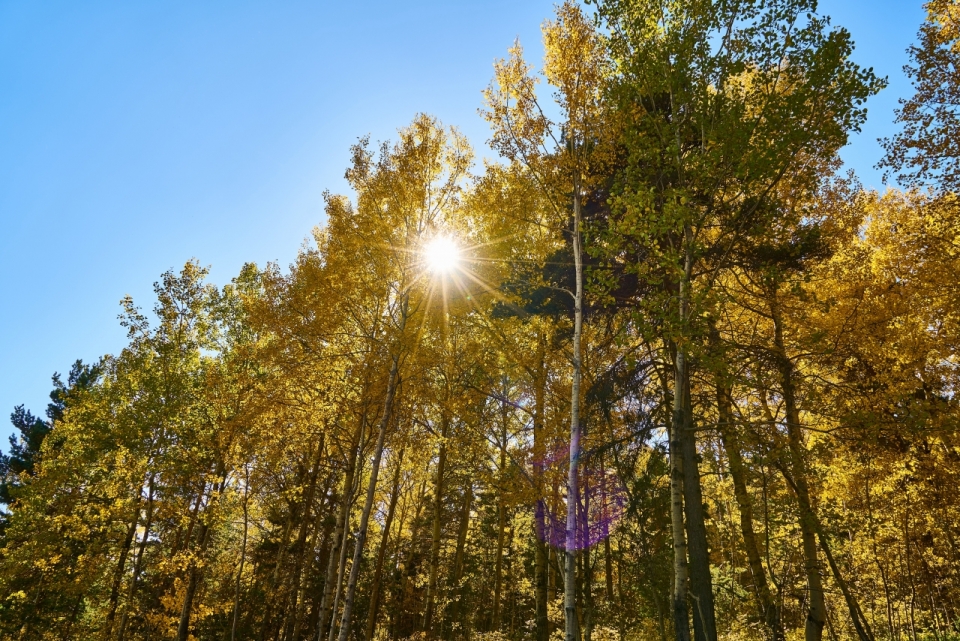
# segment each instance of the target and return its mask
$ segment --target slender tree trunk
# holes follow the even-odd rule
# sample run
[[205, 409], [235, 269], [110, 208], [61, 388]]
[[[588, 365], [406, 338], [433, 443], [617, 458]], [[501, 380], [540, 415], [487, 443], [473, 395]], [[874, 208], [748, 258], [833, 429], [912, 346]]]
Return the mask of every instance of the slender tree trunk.
[[547, 548], [548, 564], [548, 586], [547, 591], [550, 599], [555, 600], [559, 595], [559, 590], [557, 585], [559, 560], [557, 551], [553, 546]]
[[[509, 638], [516, 638], [517, 624], [517, 593], [513, 579], [514, 562], [507, 562], [505, 569], [505, 577], [506, 575], [505, 588], [506, 596], [505, 601], [510, 607], [510, 620], [508, 630]], [[512, 561], [516, 559], [515, 548], [514, 546], [516, 529], [511, 518], [506, 527], [507, 534], [506, 543], [507, 556]]]
[[498, 501], [497, 512], [498, 510], [498, 525], [497, 546], [495, 560], [495, 576], [493, 606], [491, 616], [490, 630], [493, 632], [499, 631], [501, 627], [501, 611], [500, 613], [502, 594], [503, 556], [505, 540], [505, 528], [506, 514], [502, 502]]
[[276, 594], [280, 585], [280, 577], [283, 568], [286, 564], [286, 560], [289, 549], [289, 538], [293, 528], [295, 517], [295, 511], [291, 505], [284, 527], [276, 563], [272, 573], [265, 599], [263, 619], [259, 635], [260, 641], [264, 641], [273, 622], [273, 609]]
[[[660, 596], [657, 589], [648, 584], [647, 588], [656, 609], [656, 615], [658, 632], [660, 641], [667, 641], [667, 630], [666, 623], [669, 613], [664, 612]], [[618, 557], [618, 588], [621, 606], [622, 608], [623, 600], [622, 581], [619, 579], [622, 573], [622, 569]]]
[[[761, 463], [761, 495], [763, 506], [764, 540], [764, 556], [766, 569], [771, 581], [777, 589], [777, 601], [779, 612], [783, 612], [783, 593], [782, 586], [777, 580], [770, 557], [771, 544], [770, 539], [770, 523], [767, 466]], [[768, 425], [773, 426], [775, 422], [767, 401], [767, 393], [765, 389], [761, 388], [757, 390], [761, 403], [764, 419]]]
[[717, 373], [716, 378], [716, 394], [719, 420], [718, 429], [723, 447], [727, 455], [730, 474], [733, 481], [735, 499], [738, 507], [740, 528], [758, 602], [771, 638], [775, 641], [782, 641], [785, 637], [778, 608], [770, 591], [754, 527], [752, 503], [746, 485], [747, 470], [741, 454], [741, 446], [734, 427], [732, 394], [723, 379], [725, 373]]
[[685, 353], [678, 349], [675, 357], [676, 361], [673, 396], [673, 414], [670, 432], [669, 452], [670, 466], [671, 522], [673, 545], [673, 581], [672, 608], [676, 641], [690, 641], [689, 614], [687, 599], [688, 571], [686, 535], [684, 527], [683, 490], [684, 473], [681, 438], [684, 423], [682, 399], [684, 395], [683, 382], [685, 378]]
[[327, 635], [327, 641], [332, 641], [337, 634], [336, 617], [339, 606], [340, 598], [345, 576], [348, 551], [348, 547], [350, 528], [350, 514], [348, 510], [341, 534], [341, 545], [338, 560], [337, 571], [332, 596], [333, 600], [331, 608], [331, 619], [329, 629]]
[[[564, 557], [562, 551], [562, 543], [548, 547], [548, 593], [551, 600], [563, 599], [563, 588]], [[555, 474], [552, 481], [551, 496], [549, 507], [550, 513], [555, 515], [560, 513], [562, 501], [560, 491], [561, 481]]]
[[533, 465], [535, 500], [535, 578], [535, 641], [548, 641], [550, 633], [547, 604], [548, 598], [548, 552], [546, 538], [544, 482], [545, 447], [544, 438], [544, 417], [546, 388], [545, 339], [542, 330], [538, 330], [537, 341], [537, 360], [534, 372], [534, 394], [533, 439], [534, 461]]
[[[685, 345], [679, 343], [676, 347], [674, 406], [674, 421], [679, 448], [679, 455], [683, 458], [682, 475], [683, 508], [686, 519], [687, 549], [689, 557], [688, 574], [692, 601], [695, 638], [699, 641], [716, 641], [717, 637], [709, 556], [706, 533], [695, 429], [693, 420], [690, 384], [690, 365]], [[679, 313], [682, 332], [689, 332], [691, 285], [693, 232], [689, 225], [685, 225], [683, 233], [684, 258], [683, 272], [678, 289]]]
[[118, 641], [124, 641], [126, 628], [131, 610], [138, 586], [146, 547], [149, 538], [154, 512], [154, 490], [155, 474], [151, 474], [148, 486], [148, 499], [143, 534], [138, 548], [126, 601], [127, 603], [122, 615], [118, 635]]
[[411, 531], [411, 544], [408, 548], [405, 558], [402, 564], [402, 570], [394, 603], [395, 621], [398, 621], [394, 627], [394, 637], [407, 636], [401, 633], [408, 612], [411, 608], [406, 605], [408, 601], [407, 596], [412, 590], [413, 578], [416, 574], [415, 557], [417, 548], [414, 542], [419, 539], [420, 530], [419, 525], [425, 502], [424, 498], [427, 490], [428, 479], [424, 478], [421, 483], [413, 503], [415, 507], [410, 523]]
[[874, 561], [879, 571], [884, 591], [885, 609], [889, 638], [893, 641], [897, 636], [894, 629], [892, 604], [887, 572], [881, 562], [876, 539], [876, 527], [874, 522], [872, 506], [872, 494], [870, 486], [870, 478], [869, 473], [873, 470], [868, 470], [868, 475], [865, 487], [865, 494], [868, 522], [868, 526]]
[[444, 409], [441, 421], [441, 429], [437, 468], [434, 489], [434, 508], [430, 560], [423, 628], [429, 638], [435, 637], [432, 630], [438, 578], [441, 537], [443, 486], [447, 454], [447, 446], [446, 442], [449, 428], [449, 420]]
[[230, 640], [235, 641], [240, 609], [240, 602], [242, 575], [245, 566], [249, 525], [249, 466], [245, 465], [244, 469], [245, 475], [244, 482], [243, 517], [243, 532], [241, 544], [241, 554], [237, 572], [237, 578], [235, 584], [235, 588], [234, 609], [232, 619]]
[[[188, 641], [190, 626], [193, 602], [199, 582], [202, 570], [199, 563], [203, 556], [209, 540], [210, 527], [208, 520], [201, 520], [198, 537], [199, 541], [196, 556], [191, 562], [188, 569], [187, 584], [177, 634], [178, 641]], [[212, 509], [216, 497], [222, 494], [226, 481], [225, 463], [220, 462], [218, 466], [218, 475], [223, 477], [218, 486], [212, 486], [206, 513]]]
[[[812, 523], [821, 548], [825, 555], [834, 578], [844, 597], [854, 627], [861, 641], [874, 641], [873, 633], [855, 597], [852, 593], [837, 564], [822, 526], [812, 507], [801, 498], [801, 509], [805, 509], [812, 517]], [[784, 477], [799, 497], [797, 481], [784, 471]]]
[[142, 486], [138, 490], [134, 508], [134, 513], [122, 543], [109, 599], [109, 607], [104, 629], [104, 638], [112, 637], [113, 624], [115, 617], [125, 569], [128, 556], [134, 540], [137, 526], [140, 518]]
[[472, 506], [473, 494], [472, 479], [468, 477], [461, 509], [454, 564], [453, 585], [458, 597], [458, 602], [455, 607], [456, 616], [461, 624], [461, 631], [466, 629], [465, 621], [466, 617], [465, 598], [465, 585], [461, 585], [464, 571], [464, 562], [467, 537], [469, 532], [470, 518], [470, 511]]
[[[191, 618], [193, 601], [195, 596], [199, 581], [199, 568], [192, 562], [187, 577], [187, 584], [178, 627], [177, 637], [178, 641], [187, 641], [190, 634], [189, 630]], [[204, 548], [206, 545], [209, 526], [205, 523], [201, 523], [198, 536], [200, 539], [200, 549]]]
[[[390, 419], [397, 389], [401, 346], [396, 344], [397, 353], [393, 353], [382, 415], [380, 420], [377, 443], [375, 447], [367, 493], [356, 538], [356, 542], [350, 574], [346, 588], [343, 613], [339, 635], [339, 641], [347, 641], [350, 631], [351, 620], [357, 584], [370, 516], [376, 492], [377, 483], [387, 429]], [[402, 307], [399, 331], [401, 337], [406, 326], [408, 302], [405, 300], [401, 303]]]
[[[333, 503], [333, 497], [329, 494], [332, 488], [329, 484], [320, 494], [330, 500], [322, 501], [317, 510], [316, 520], [308, 547], [313, 558], [318, 554], [322, 555], [322, 550], [326, 548], [333, 527], [328, 524], [325, 528], [326, 517]], [[298, 605], [295, 622], [291, 638], [298, 641], [302, 638], [302, 630], [309, 622], [311, 616], [308, 607], [306, 595], [309, 587], [310, 577], [310, 572], [306, 571], [301, 574], [301, 584], [300, 591], [304, 596]], [[315, 612], [319, 613], [317, 594], [314, 594], [310, 602]]]
[[516, 529], [514, 519], [508, 514], [508, 521], [506, 525], [506, 558], [508, 559], [505, 565], [505, 603], [510, 605], [510, 616], [509, 632], [510, 638], [516, 638], [518, 617], [516, 581], [514, 573], [516, 569], [516, 561], [517, 557], [515, 543], [515, 539]]
[[581, 519], [582, 525], [582, 540], [584, 544], [581, 556], [583, 562], [582, 581], [582, 597], [584, 614], [583, 635], [584, 641], [592, 641], [594, 605], [593, 596], [593, 575], [591, 554], [589, 525], [590, 491], [588, 483], [584, 489], [584, 494]]
[[805, 629], [805, 641], [821, 641], [826, 620], [826, 606], [817, 547], [815, 518], [807, 481], [806, 455], [802, 440], [802, 433], [796, 396], [793, 364], [786, 352], [782, 324], [775, 293], [770, 294], [770, 305], [774, 327], [775, 354], [780, 376], [786, 415], [789, 451], [793, 477], [799, 505], [801, 534], [804, 558], [804, 564], [809, 594], [809, 605]]
[[577, 508], [579, 497], [579, 463], [581, 447], [580, 404], [582, 365], [581, 345], [583, 326], [583, 265], [581, 241], [581, 201], [579, 176], [574, 179], [573, 212], [573, 228], [572, 239], [576, 285], [574, 296], [574, 327], [572, 351], [572, 370], [569, 453], [569, 463], [567, 479], [567, 505], [564, 558], [564, 597], [565, 641], [577, 641], [579, 635], [576, 614], [576, 594]]
[[912, 568], [910, 552], [910, 540], [909, 519], [910, 513], [909, 494], [906, 494], [907, 498], [907, 504], [904, 513], [904, 542], [905, 562], [910, 588], [910, 599], [908, 611], [911, 634], [912, 641], [918, 641], [916, 618], [916, 602], [917, 596], [916, 585]]
[[702, 492], [700, 480], [695, 430], [693, 422], [690, 392], [689, 367], [685, 367], [683, 426], [681, 433], [681, 443], [684, 466], [683, 488], [690, 569], [690, 579], [695, 635], [698, 641], [716, 641], [717, 638], [709, 555], [706, 532]]
[[605, 580], [605, 594], [607, 602], [612, 605], [614, 603], [615, 595], [614, 591], [612, 555], [610, 539], [610, 535], [606, 535], [604, 539]]
[[325, 434], [321, 434], [308, 474], [308, 486], [304, 495], [300, 526], [296, 542], [296, 547], [298, 554], [291, 579], [291, 584], [289, 602], [281, 629], [283, 638], [288, 638], [295, 621], [299, 596], [300, 580], [307, 549], [306, 544], [311, 522], [311, 515], [325, 442]]
[[204, 481], [198, 484], [196, 500], [190, 508], [190, 520], [184, 535], [182, 527], [178, 529], [177, 537], [175, 542], [171, 549], [171, 558], [181, 551], [184, 547], [188, 547], [193, 537], [193, 533], [198, 519], [203, 499], [207, 491], [207, 482]]
[[498, 522], [496, 555], [495, 560], [495, 575], [494, 598], [492, 613], [491, 626], [491, 631], [499, 631], [501, 627], [501, 605], [502, 591], [503, 559], [505, 543], [506, 517], [506, 509], [504, 503], [504, 479], [507, 460], [506, 451], [508, 437], [505, 412], [501, 403], [503, 425], [503, 430], [500, 441], [499, 466], [499, 477], [497, 503]]
[[332, 630], [335, 608], [330, 605], [336, 591], [338, 595], [345, 559], [346, 532], [349, 526], [349, 515], [354, 487], [354, 478], [360, 455], [361, 443], [366, 426], [367, 410], [365, 405], [350, 445], [344, 477], [341, 503], [330, 548], [317, 629], [317, 640], [322, 641], [329, 624]]
[[861, 641], [874, 641], [874, 636], [869, 624], [849, 586], [843, 576], [830, 548], [822, 529], [818, 523], [817, 532], [821, 547], [826, 557], [833, 576], [843, 595], [853, 624]]
[[454, 571], [454, 584], [458, 585], [463, 576], [466, 545], [470, 522], [470, 515], [473, 499], [473, 493], [472, 480], [468, 477], [461, 510], [458, 535], [455, 554]]
[[400, 481], [404, 452], [402, 448], [397, 457], [392, 485], [392, 491], [387, 513], [384, 524], [383, 531], [378, 551], [374, 577], [371, 587], [370, 603], [366, 631], [366, 641], [372, 641], [374, 636], [380, 603], [381, 584], [386, 553], [389, 542], [390, 533], [400, 492]]

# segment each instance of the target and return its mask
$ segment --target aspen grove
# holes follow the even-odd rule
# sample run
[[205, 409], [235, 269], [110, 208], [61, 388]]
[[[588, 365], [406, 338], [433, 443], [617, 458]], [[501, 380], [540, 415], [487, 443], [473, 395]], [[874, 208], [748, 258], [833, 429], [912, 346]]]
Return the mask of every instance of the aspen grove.
[[505, 641], [960, 640], [960, 111], [960, 0], [929, 0], [908, 71], [915, 93], [904, 97], [881, 165], [901, 187], [878, 194], [840, 170], [839, 152], [866, 119], [865, 104], [886, 82], [853, 62], [851, 36], [817, 12], [813, 0], [570, 0], [543, 24], [544, 61], [529, 61], [519, 41], [506, 50], [477, 106], [490, 127], [490, 159], [479, 160], [462, 132], [420, 113], [388, 143], [361, 138], [350, 151], [347, 195], [324, 193], [325, 217], [290, 267], [248, 265], [226, 286], [214, 287], [197, 260], [160, 276], [151, 313], [127, 297], [119, 319], [129, 338], [122, 351], [56, 376], [45, 418], [18, 406], [11, 416], [17, 433], [0, 462], [0, 639], [374, 641], [391, 639]]

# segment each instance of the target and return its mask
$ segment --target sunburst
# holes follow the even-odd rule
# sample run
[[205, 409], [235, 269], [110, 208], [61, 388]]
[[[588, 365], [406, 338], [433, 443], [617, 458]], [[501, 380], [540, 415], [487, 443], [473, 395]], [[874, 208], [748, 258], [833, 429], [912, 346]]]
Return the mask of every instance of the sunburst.
[[423, 249], [423, 255], [427, 268], [431, 271], [438, 274], [446, 274], [455, 270], [460, 262], [461, 256], [461, 252], [459, 247], [455, 240], [447, 236], [438, 236], [431, 240]]

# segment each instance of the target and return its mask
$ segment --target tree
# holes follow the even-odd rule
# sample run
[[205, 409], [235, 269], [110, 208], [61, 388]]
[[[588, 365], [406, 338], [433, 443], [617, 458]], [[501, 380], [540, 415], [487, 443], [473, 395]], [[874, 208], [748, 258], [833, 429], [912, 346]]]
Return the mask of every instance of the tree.
[[[949, 639], [960, 631], [960, 457], [958, 219], [954, 195], [943, 181], [928, 192], [865, 193], [853, 177], [838, 177], [837, 150], [863, 118], [862, 101], [882, 83], [849, 61], [852, 44], [804, 1], [610, 0], [593, 16], [567, 2], [544, 27], [546, 62], [537, 76], [516, 45], [496, 67], [484, 104], [498, 158], [476, 170], [465, 138], [421, 114], [390, 143], [354, 145], [347, 174], [351, 195], [325, 194], [326, 218], [289, 267], [245, 265], [225, 287], [214, 287], [196, 260], [160, 276], [151, 312], [123, 300], [124, 349], [56, 381], [46, 421], [19, 407], [13, 418], [22, 435], [2, 463], [10, 491], [0, 558], [0, 637], [15, 639], [257, 639], [261, 641], [425, 639], [489, 641], [727, 638], [750, 641], [794, 639]], [[936, 28], [946, 33], [953, 5], [936, 4]], [[536, 93], [540, 78], [554, 89], [553, 103]]]
[[416, 268], [423, 264], [422, 253], [426, 240], [441, 229], [445, 217], [449, 217], [459, 203], [460, 183], [468, 169], [473, 155], [464, 139], [454, 129], [448, 135], [435, 120], [420, 115], [409, 128], [400, 132], [400, 140], [392, 150], [385, 146], [376, 160], [363, 142], [355, 147], [353, 166], [346, 174], [358, 194], [357, 210], [353, 211], [328, 207], [328, 217], [348, 215], [357, 238], [376, 261], [377, 276], [386, 284], [389, 301], [381, 329], [388, 347], [389, 370], [364, 505], [361, 514], [349, 579], [347, 583], [339, 639], [346, 641], [350, 633], [351, 617], [369, 520], [375, 495], [382, 454], [400, 377], [402, 362], [413, 347], [408, 330], [411, 317], [424, 311], [425, 303], [413, 289], [422, 275]]
[[927, 17], [918, 34], [919, 43], [908, 48], [911, 63], [903, 68], [914, 86], [915, 94], [907, 99], [901, 98], [896, 120], [903, 126], [903, 130], [890, 139], [881, 140], [887, 154], [878, 166], [886, 169], [885, 180], [893, 172], [898, 181], [911, 186], [926, 185], [936, 190], [956, 193], [960, 184], [960, 145], [960, 78], [960, 5], [954, 0], [932, 0], [924, 5], [927, 11]]
[[44, 440], [53, 428], [54, 423], [63, 419], [63, 415], [71, 396], [76, 397], [85, 390], [95, 385], [100, 375], [99, 366], [86, 366], [79, 359], [72, 365], [66, 384], [62, 382], [59, 373], [52, 376], [54, 387], [50, 394], [51, 401], [46, 409], [47, 421], [35, 416], [22, 405], [15, 407], [10, 417], [11, 423], [20, 434], [9, 437], [10, 449], [8, 454], [0, 453], [0, 503], [9, 506], [14, 499], [11, 493], [23, 484], [24, 480], [34, 473], [36, 468]]
[[[690, 363], [704, 347], [703, 309], [713, 295], [713, 285], [749, 236], [777, 224], [777, 188], [787, 174], [796, 185], [816, 180], [818, 162], [831, 158], [866, 116], [861, 104], [883, 84], [848, 59], [853, 45], [843, 29], [829, 30], [825, 19], [815, 15], [815, 4], [803, 0], [768, 5], [760, 3], [703, 2], [603, 2], [598, 7], [611, 35], [611, 48], [621, 73], [615, 95], [626, 123], [622, 142], [624, 159], [603, 250], [615, 263], [642, 250], [645, 259], [628, 268], [647, 281], [662, 284], [661, 294], [644, 301], [644, 312], [656, 319], [674, 365], [672, 447], [673, 475], [681, 488], [687, 542], [682, 541], [679, 492], [675, 498], [674, 535], [676, 548], [675, 615], [677, 637], [687, 639], [686, 556], [688, 550], [694, 626], [697, 639], [717, 639], [694, 421], [690, 404]], [[812, 624], [807, 638], [820, 639], [820, 624]]]
[[564, 565], [565, 641], [574, 641], [579, 637], [576, 608], [577, 505], [580, 497], [579, 476], [582, 431], [580, 414], [582, 370], [583, 366], [582, 345], [584, 304], [583, 199], [601, 158], [606, 125], [602, 112], [603, 81], [607, 71], [606, 56], [597, 33], [577, 6], [568, 2], [557, 8], [557, 21], [545, 23], [543, 30], [546, 55], [543, 73], [549, 83], [556, 87], [556, 100], [564, 119], [556, 125], [545, 116], [535, 92], [536, 81], [531, 75], [518, 43], [512, 50], [510, 59], [497, 63], [495, 82], [485, 93], [489, 110], [484, 113], [494, 129], [493, 145], [511, 162], [519, 164], [531, 175], [552, 209], [555, 219], [553, 226], [568, 235], [572, 251], [574, 278], [573, 289], [566, 292], [573, 298], [572, 375], [570, 415], [569, 466], [566, 485], [567, 507]]

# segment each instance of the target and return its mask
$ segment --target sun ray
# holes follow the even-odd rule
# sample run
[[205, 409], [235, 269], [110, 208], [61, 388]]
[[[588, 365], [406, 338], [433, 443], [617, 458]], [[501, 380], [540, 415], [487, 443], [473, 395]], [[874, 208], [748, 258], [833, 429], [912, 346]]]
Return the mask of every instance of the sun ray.
[[[409, 283], [401, 289], [401, 293], [406, 293], [410, 291], [421, 281], [428, 277], [428, 273], [426, 270], [422, 270], [418, 273], [417, 273]], [[433, 283], [431, 283], [431, 288], [433, 287]]]
[[499, 300], [506, 302], [509, 300], [504, 295], [499, 292], [496, 288], [470, 269], [466, 268], [462, 268], [459, 273], [461, 273], [477, 284], [488, 293], [492, 295]]
[[[422, 343], [422, 339], [426, 326], [429, 312], [436, 288], [436, 281], [431, 281], [427, 290], [424, 303], [424, 312], [421, 316], [419, 326], [416, 331], [413, 343], [413, 349], [410, 357], [415, 358], [419, 351]], [[422, 272], [420, 278], [426, 273]]]

